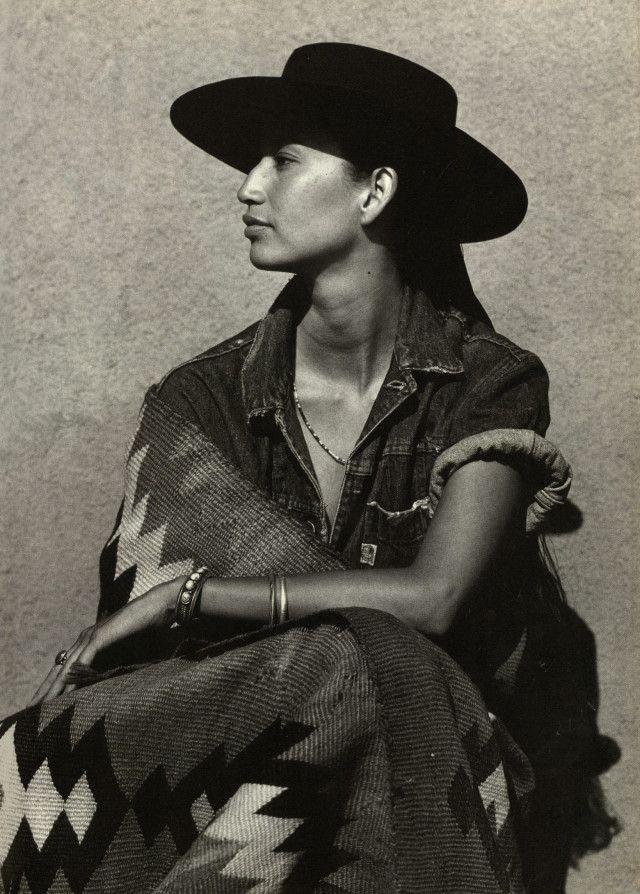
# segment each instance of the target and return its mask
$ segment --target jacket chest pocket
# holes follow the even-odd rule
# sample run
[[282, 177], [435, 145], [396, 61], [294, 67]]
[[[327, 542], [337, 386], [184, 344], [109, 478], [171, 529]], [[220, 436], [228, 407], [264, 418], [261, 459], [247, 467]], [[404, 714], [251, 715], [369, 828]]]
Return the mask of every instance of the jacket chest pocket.
[[410, 509], [398, 511], [388, 511], [374, 501], [368, 503], [365, 510], [363, 535], [360, 560], [361, 566], [392, 567], [406, 567], [414, 561], [430, 520], [428, 499], [417, 499]]
[[427, 497], [430, 473], [435, 459], [442, 448], [439, 442], [430, 439], [421, 443], [415, 448], [389, 453], [383, 457], [377, 486], [372, 493], [365, 507], [360, 559], [360, 566], [391, 567], [405, 567], [411, 564], [416, 557], [430, 520], [429, 502]]

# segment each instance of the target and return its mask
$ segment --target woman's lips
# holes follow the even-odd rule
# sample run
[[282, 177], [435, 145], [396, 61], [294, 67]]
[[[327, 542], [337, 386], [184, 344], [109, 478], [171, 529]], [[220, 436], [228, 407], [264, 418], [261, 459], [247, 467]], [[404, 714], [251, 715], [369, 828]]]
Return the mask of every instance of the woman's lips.
[[245, 227], [244, 234], [246, 236], [257, 235], [266, 229], [270, 228], [270, 225], [264, 224], [250, 224]]

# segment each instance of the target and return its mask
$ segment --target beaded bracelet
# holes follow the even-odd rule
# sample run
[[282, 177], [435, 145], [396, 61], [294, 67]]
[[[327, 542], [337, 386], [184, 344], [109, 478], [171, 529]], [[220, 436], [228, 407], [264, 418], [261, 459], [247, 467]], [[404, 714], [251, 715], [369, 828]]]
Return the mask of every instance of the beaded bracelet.
[[206, 579], [210, 576], [207, 566], [202, 566], [192, 573], [183, 584], [180, 590], [177, 601], [175, 621], [180, 626], [188, 626], [194, 618], [197, 604]]

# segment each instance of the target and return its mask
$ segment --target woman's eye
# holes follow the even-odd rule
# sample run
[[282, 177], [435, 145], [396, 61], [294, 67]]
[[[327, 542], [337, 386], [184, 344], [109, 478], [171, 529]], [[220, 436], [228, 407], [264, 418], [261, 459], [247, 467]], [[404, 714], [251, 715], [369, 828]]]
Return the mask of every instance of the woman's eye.
[[277, 166], [281, 167], [294, 160], [284, 155], [279, 154], [275, 156], [275, 161]]

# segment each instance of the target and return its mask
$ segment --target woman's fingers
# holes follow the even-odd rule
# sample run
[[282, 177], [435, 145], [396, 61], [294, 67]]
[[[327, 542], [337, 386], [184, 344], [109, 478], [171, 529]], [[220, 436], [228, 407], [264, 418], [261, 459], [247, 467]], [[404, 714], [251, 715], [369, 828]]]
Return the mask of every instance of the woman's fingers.
[[63, 665], [54, 665], [43, 682], [29, 702], [29, 707], [42, 700], [48, 700], [64, 692], [77, 688], [76, 682], [68, 679], [70, 666], [77, 662], [87, 666], [91, 666], [97, 654], [106, 647], [145, 629], [151, 629], [170, 624], [173, 617], [175, 602], [184, 578], [178, 578], [156, 586], [143, 595], [130, 602], [104, 621], [85, 629], [67, 653], [67, 657]]
[[[62, 664], [54, 663], [44, 680], [34, 694], [28, 705], [30, 707], [43, 699], [46, 695], [55, 681], [62, 671], [65, 662]], [[69, 650], [65, 650], [68, 656], [73, 649], [80, 642], [80, 636]]]
[[94, 638], [96, 634], [96, 627], [92, 627], [84, 629], [79, 637], [67, 654], [67, 658], [60, 668], [60, 672], [52, 682], [50, 687], [44, 696], [44, 700], [48, 700], [55, 697], [63, 692], [67, 684], [67, 677], [69, 670], [73, 663], [79, 660], [81, 656], [85, 654], [88, 645]]
[[74, 663], [78, 662], [90, 665], [99, 650], [111, 642], [113, 638], [113, 632], [108, 621], [100, 625], [94, 625], [83, 630], [75, 642], [67, 651], [67, 657], [61, 665], [54, 664], [47, 676], [30, 701], [28, 707], [41, 701], [50, 700], [68, 689], [76, 688], [74, 684], [66, 683], [69, 670]]
[[54, 664], [51, 669], [26, 706], [30, 707], [42, 700], [43, 695], [46, 693], [57, 676], [59, 671], [59, 666]]
[[66, 669], [76, 658], [79, 653], [83, 648], [92, 628], [88, 628], [83, 630], [72, 646], [67, 650], [67, 656], [65, 661], [61, 664], [54, 664], [43, 682], [34, 695], [29, 703], [28, 708], [41, 701], [47, 700], [62, 691], [57, 685], [59, 681], [65, 677], [66, 673]]

